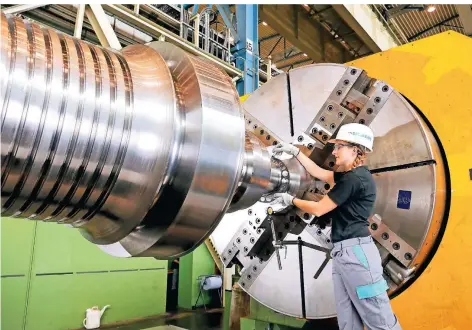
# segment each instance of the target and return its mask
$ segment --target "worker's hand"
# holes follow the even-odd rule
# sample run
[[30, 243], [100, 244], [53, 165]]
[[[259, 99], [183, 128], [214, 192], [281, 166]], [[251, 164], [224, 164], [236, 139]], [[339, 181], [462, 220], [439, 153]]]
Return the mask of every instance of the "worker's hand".
[[287, 207], [293, 205], [294, 196], [291, 195], [287, 193], [277, 193], [279, 194], [274, 194], [275, 200], [276, 200], [284, 205], [284, 207]]
[[294, 156], [295, 157], [299, 154], [300, 150], [295, 146], [291, 144], [283, 142], [280, 142], [273, 150], [273, 152], [275, 155], [280, 154], [283, 152]]

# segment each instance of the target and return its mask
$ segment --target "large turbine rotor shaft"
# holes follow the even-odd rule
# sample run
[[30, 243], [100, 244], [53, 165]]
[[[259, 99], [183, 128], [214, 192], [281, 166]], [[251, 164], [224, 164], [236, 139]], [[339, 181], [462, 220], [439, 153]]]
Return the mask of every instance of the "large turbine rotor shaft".
[[215, 66], [164, 42], [129, 46], [118, 52], [103, 48], [1, 13], [1, 71], [2, 215], [69, 224], [80, 229], [83, 236], [109, 253], [118, 256], [152, 256], [160, 258], [176, 257], [194, 248], [207, 237], [233, 202], [233, 210], [250, 206], [265, 194], [281, 186], [272, 174], [270, 156], [264, 147], [253, 140], [251, 150], [245, 152], [245, 126], [238, 95], [230, 78]]

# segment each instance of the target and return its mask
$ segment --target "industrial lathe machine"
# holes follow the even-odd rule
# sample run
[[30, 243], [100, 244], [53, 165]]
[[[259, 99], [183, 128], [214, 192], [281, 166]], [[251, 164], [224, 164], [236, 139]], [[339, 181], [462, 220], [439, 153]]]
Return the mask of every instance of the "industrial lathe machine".
[[241, 269], [239, 286], [255, 299], [274, 310], [292, 316], [313, 319], [336, 317], [331, 274], [330, 215], [317, 218], [294, 208], [284, 208], [273, 194], [286, 192], [308, 200], [319, 200], [332, 187], [309, 176], [298, 161], [286, 155], [274, 157], [271, 150], [279, 141], [292, 142], [321, 167], [336, 170], [328, 141], [344, 123], [357, 122], [370, 126], [375, 134], [374, 152], [369, 155], [367, 164], [377, 184], [377, 198], [369, 226], [380, 253], [394, 309], [405, 329], [467, 329], [472, 323], [472, 257], [472, 221], [469, 213], [472, 194], [472, 110], [470, 99], [472, 88], [471, 39], [449, 32], [346, 64], [318, 64], [298, 68], [272, 78], [241, 104], [231, 79], [216, 67], [166, 42], [129, 46], [117, 53], [1, 13], [1, 187], [2, 216], [54, 222], [78, 228], [82, 235], [107, 253], [120, 257], [176, 258], [193, 250], [210, 235], [225, 267], [237, 264]]

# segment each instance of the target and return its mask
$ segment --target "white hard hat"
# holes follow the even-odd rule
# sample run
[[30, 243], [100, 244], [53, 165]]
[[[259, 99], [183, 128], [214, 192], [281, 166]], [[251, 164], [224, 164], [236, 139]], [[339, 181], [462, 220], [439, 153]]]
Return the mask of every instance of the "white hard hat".
[[354, 123], [350, 123], [342, 126], [339, 130], [335, 138], [328, 141], [328, 143], [340, 143], [343, 141], [352, 143], [357, 144], [363, 146], [367, 149], [367, 152], [373, 152], [373, 147], [374, 135], [372, 130], [367, 126], [362, 124]]

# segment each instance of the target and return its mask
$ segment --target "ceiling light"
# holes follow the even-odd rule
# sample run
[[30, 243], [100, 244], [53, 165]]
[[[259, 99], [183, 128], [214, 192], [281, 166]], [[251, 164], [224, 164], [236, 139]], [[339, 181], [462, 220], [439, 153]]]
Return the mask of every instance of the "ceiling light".
[[430, 13], [434, 12], [436, 9], [437, 8], [433, 5], [428, 5], [426, 9], [427, 12]]
[[264, 21], [261, 23], [265, 26], [269, 25]]

